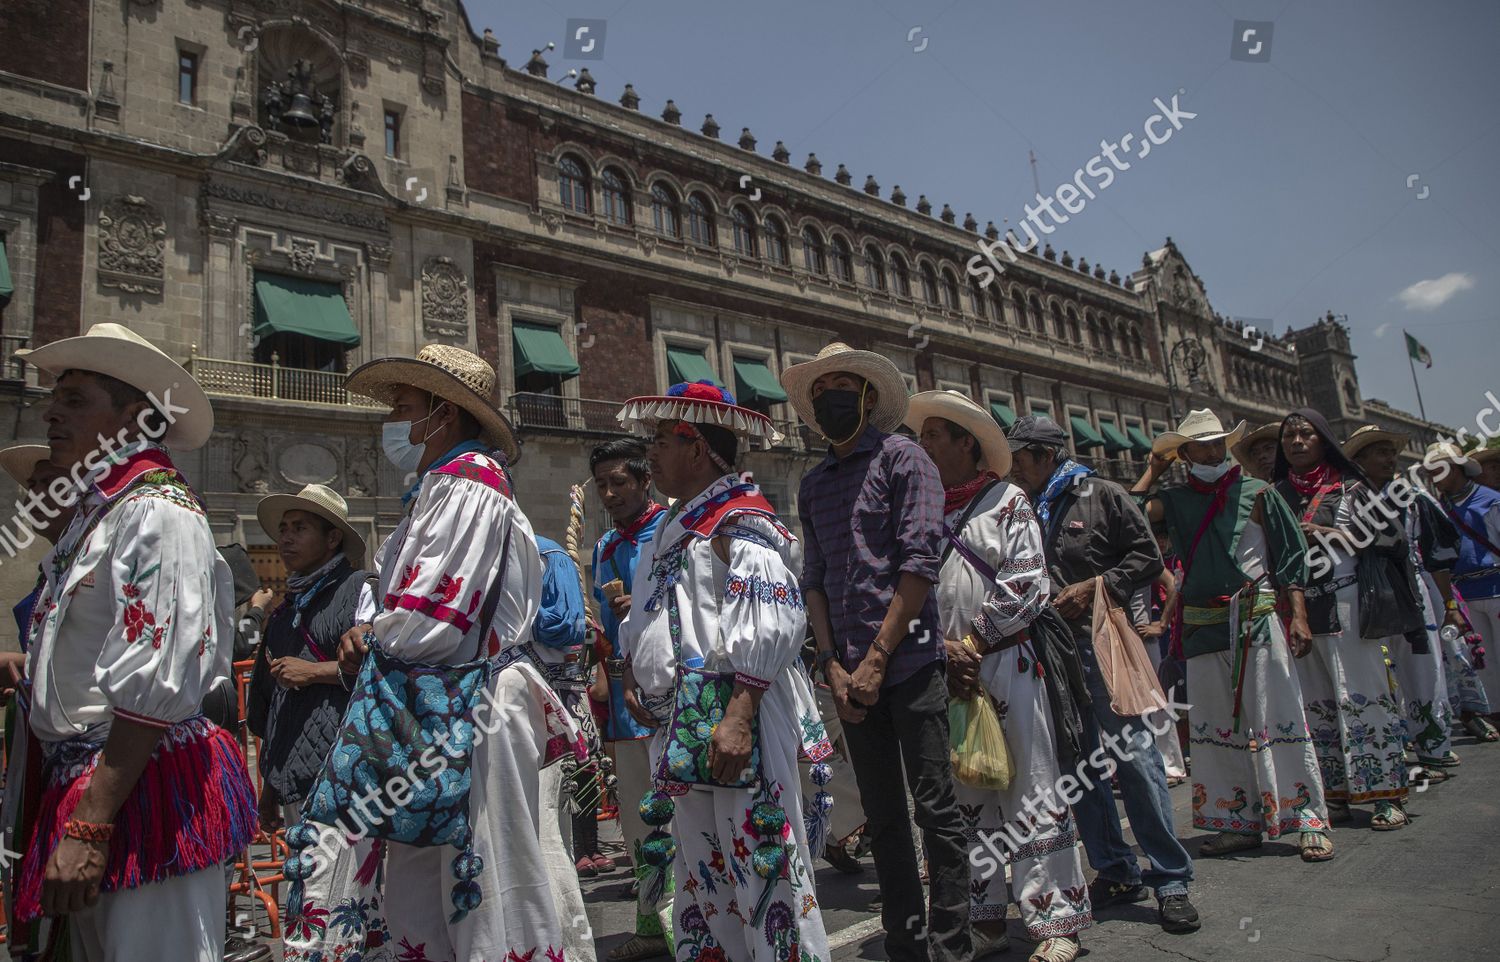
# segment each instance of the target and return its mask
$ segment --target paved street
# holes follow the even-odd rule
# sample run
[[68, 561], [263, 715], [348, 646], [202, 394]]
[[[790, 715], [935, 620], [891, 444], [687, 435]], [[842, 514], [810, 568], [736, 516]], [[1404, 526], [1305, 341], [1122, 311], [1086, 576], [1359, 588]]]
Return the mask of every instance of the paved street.
[[[1301, 862], [1294, 844], [1271, 843], [1249, 857], [1195, 860], [1194, 898], [1205, 923], [1192, 935], [1166, 935], [1156, 923], [1154, 902], [1105, 910], [1096, 927], [1082, 934], [1089, 962], [1326, 960], [1330, 962], [1479, 962], [1500, 956], [1500, 916], [1495, 902], [1500, 880], [1500, 744], [1479, 746], [1467, 735], [1454, 743], [1464, 762], [1452, 780], [1413, 797], [1411, 826], [1395, 833], [1378, 834], [1368, 830], [1369, 811], [1356, 809], [1354, 824], [1334, 830], [1338, 856], [1328, 864], [1308, 865]], [[817, 881], [836, 961], [886, 960], [878, 915], [867, 908], [877, 892], [872, 862], [861, 876], [841, 876], [823, 862]], [[615, 896], [627, 880], [624, 870], [585, 883], [585, 893], [602, 960], [606, 951], [624, 940], [633, 919], [633, 904]], [[1205, 835], [1183, 829], [1190, 824], [1190, 785], [1172, 789], [1180, 836], [1194, 853]], [[1031, 945], [1017, 939], [1023, 929], [1012, 908], [1012, 950], [998, 957], [1024, 960]]]

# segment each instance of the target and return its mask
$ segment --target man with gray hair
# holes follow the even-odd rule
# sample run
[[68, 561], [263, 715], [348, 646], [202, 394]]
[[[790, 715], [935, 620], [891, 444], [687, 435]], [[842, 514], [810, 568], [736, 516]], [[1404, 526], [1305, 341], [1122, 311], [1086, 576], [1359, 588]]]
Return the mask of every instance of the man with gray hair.
[[1139, 718], [1124, 718], [1113, 712], [1093, 646], [1090, 614], [1097, 581], [1120, 605], [1159, 576], [1164, 566], [1145, 516], [1121, 486], [1101, 478], [1067, 454], [1067, 436], [1054, 421], [1041, 415], [1018, 418], [1007, 434], [1013, 457], [1011, 476], [1032, 498], [1041, 528], [1048, 570], [1054, 586], [1053, 606], [1074, 629], [1093, 704], [1084, 710], [1084, 754], [1092, 755], [1106, 741], [1118, 761], [1117, 776], [1132, 829], [1151, 866], [1144, 874], [1124, 836], [1109, 784], [1109, 772], [1094, 767], [1082, 798], [1073, 808], [1090, 863], [1099, 874], [1090, 887], [1090, 901], [1096, 911], [1109, 905], [1143, 901], [1147, 884], [1156, 891], [1163, 930], [1188, 933], [1200, 927], [1199, 917], [1187, 894], [1192, 875], [1191, 858], [1176, 837], [1163, 761], [1147, 725]]

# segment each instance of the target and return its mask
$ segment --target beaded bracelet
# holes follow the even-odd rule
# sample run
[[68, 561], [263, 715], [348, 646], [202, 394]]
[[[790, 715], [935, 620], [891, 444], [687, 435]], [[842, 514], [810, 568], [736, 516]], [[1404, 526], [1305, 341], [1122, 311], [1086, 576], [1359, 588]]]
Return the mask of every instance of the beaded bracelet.
[[111, 840], [114, 828], [113, 824], [105, 824], [85, 822], [75, 818], [67, 821], [64, 827], [64, 832], [67, 837], [86, 842], [99, 842], [106, 843]]

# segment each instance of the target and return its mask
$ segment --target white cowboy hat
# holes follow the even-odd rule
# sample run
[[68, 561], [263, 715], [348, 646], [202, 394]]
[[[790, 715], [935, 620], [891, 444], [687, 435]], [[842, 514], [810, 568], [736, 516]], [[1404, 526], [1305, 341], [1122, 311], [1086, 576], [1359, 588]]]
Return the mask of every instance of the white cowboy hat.
[[193, 377], [181, 366], [153, 344], [122, 325], [106, 322], [93, 325], [84, 335], [57, 340], [33, 349], [19, 349], [14, 356], [56, 377], [69, 369], [108, 375], [145, 393], [171, 418], [161, 442], [174, 450], [185, 451], [201, 448], [213, 433], [214, 415], [208, 397]]
[[287, 511], [296, 510], [304, 511], [324, 519], [344, 533], [342, 551], [355, 569], [363, 568], [366, 545], [362, 535], [348, 522], [348, 508], [344, 498], [327, 486], [319, 484], [308, 484], [296, 495], [274, 494], [261, 499], [257, 506], [257, 518], [264, 532], [274, 540], [278, 538], [280, 522]]
[[38, 464], [50, 458], [50, 446], [43, 444], [18, 444], [0, 450], [0, 467], [23, 488], [27, 487], [30, 478]]
[[1370, 445], [1381, 442], [1390, 442], [1394, 444], [1398, 452], [1404, 447], [1408, 440], [1407, 435], [1386, 430], [1373, 425], [1368, 425], [1357, 428], [1342, 445], [1345, 455], [1351, 459], [1355, 458], [1360, 452]]
[[1247, 433], [1235, 444], [1230, 447], [1231, 452], [1236, 462], [1242, 465], [1248, 465], [1250, 458], [1250, 449], [1261, 441], [1266, 440], [1279, 443], [1281, 422], [1272, 422], [1261, 426]]
[[1225, 430], [1219, 418], [1210, 409], [1197, 409], [1191, 411], [1181, 422], [1176, 431], [1168, 431], [1155, 438], [1152, 445], [1152, 453], [1169, 461], [1177, 458], [1177, 449], [1187, 442], [1209, 442], [1226, 438], [1228, 448], [1232, 448], [1239, 443], [1245, 434], [1246, 426], [1244, 421], [1239, 422], [1233, 429]]
[[781, 374], [780, 381], [800, 419], [815, 429], [819, 429], [814, 413], [810, 386], [822, 375], [832, 372], [847, 372], [863, 378], [877, 391], [877, 401], [867, 420], [881, 431], [890, 432], [902, 423], [906, 411], [908, 398], [906, 383], [899, 371], [889, 359], [878, 353], [854, 349], [842, 342], [834, 342], [823, 348], [813, 360], [786, 367]]
[[910, 397], [904, 423], [920, 436], [925, 420], [932, 417], [943, 418], [966, 430], [978, 440], [984, 467], [1002, 478], [1007, 477], [1011, 469], [1012, 456], [1009, 443], [1004, 432], [991, 414], [978, 406], [972, 399], [957, 390], [921, 392]]
[[391, 404], [398, 388], [408, 386], [417, 388], [456, 405], [471, 414], [482, 425], [481, 439], [501, 449], [512, 466], [520, 461], [521, 451], [517, 437], [510, 423], [492, 402], [496, 381], [494, 369], [480, 357], [464, 349], [444, 344], [428, 344], [421, 349], [416, 358], [386, 357], [367, 362], [348, 375], [345, 386], [350, 392]]

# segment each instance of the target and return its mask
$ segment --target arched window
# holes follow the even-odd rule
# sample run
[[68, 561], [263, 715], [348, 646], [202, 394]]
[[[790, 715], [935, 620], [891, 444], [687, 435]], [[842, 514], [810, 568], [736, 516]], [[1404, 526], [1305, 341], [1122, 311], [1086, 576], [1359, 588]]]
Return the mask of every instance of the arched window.
[[688, 218], [689, 236], [692, 242], [701, 246], [711, 247], [716, 245], [714, 219], [711, 205], [701, 193], [695, 193], [690, 196], [688, 204], [689, 212]]
[[995, 285], [990, 292], [990, 298], [992, 310], [992, 315], [996, 324], [1003, 326], [1007, 324], [1006, 312], [1005, 307], [1008, 299], [1001, 292], [999, 285]]
[[895, 293], [903, 297], [910, 298], [912, 294], [910, 273], [907, 262], [901, 253], [892, 255], [891, 262], [891, 270], [892, 282]]
[[944, 269], [942, 279], [943, 306], [948, 310], [956, 312], [960, 310], [960, 294], [959, 287], [956, 277], [951, 270]]
[[988, 299], [985, 291], [977, 278], [971, 278], [970, 292], [972, 313], [981, 320], [985, 320], [989, 318], [988, 305]]
[[832, 274], [835, 279], [843, 282], [852, 284], [854, 280], [851, 248], [842, 237], [834, 235], [830, 243], [830, 265]]
[[601, 187], [605, 218], [611, 223], [628, 226], [632, 220], [631, 204], [627, 182], [620, 172], [614, 168], [606, 168], [601, 175]]
[[1098, 351], [1102, 349], [1099, 327], [1097, 317], [1090, 312], [1085, 311], [1085, 324], [1088, 334], [1088, 345], [1091, 350]]
[[1101, 346], [1104, 351], [1110, 354], [1116, 353], [1116, 349], [1115, 340], [1112, 328], [1108, 320], [1106, 319], [1099, 323], [1101, 339]]
[[1070, 306], [1066, 313], [1066, 329], [1069, 340], [1074, 343], [1081, 343], [1082, 340], [1078, 317], [1075, 310]]
[[653, 225], [655, 230], [663, 236], [680, 239], [681, 233], [680, 211], [677, 197], [669, 186], [660, 182], [653, 185], [651, 190]]
[[789, 265], [789, 247], [787, 229], [779, 219], [773, 216], [766, 216], [764, 223], [766, 254], [767, 258], [773, 265], [785, 267]]
[[562, 206], [568, 210], [585, 214], [590, 211], [589, 183], [584, 167], [573, 155], [564, 155], [558, 162], [559, 199]]
[[938, 284], [935, 270], [931, 264], [923, 262], [920, 266], [920, 274], [924, 301], [933, 306], [938, 306], [939, 302]]
[[1065, 327], [1059, 304], [1055, 300], [1050, 303], [1050, 309], [1052, 324], [1052, 332], [1054, 337], [1059, 340], [1064, 340], [1066, 337]]
[[1131, 356], [1137, 360], [1145, 360], [1145, 351], [1144, 342], [1141, 331], [1139, 327], [1133, 327], [1130, 332], [1131, 344]]
[[804, 256], [804, 267], [810, 272], [821, 276], [827, 274], [827, 268], [824, 244], [822, 236], [815, 227], [809, 225], [803, 229], [801, 236]]
[[869, 243], [864, 250], [865, 262], [866, 284], [871, 289], [883, 292], [887, 290], [887, 281], [884, 258], [875, 245]]
[[756, 228], [753, 216], [747, 208], [737, 205], [732, 210], [733, 240], [736, 252], [746, 257], [753, 258], [758, 256], [758, 246]]

